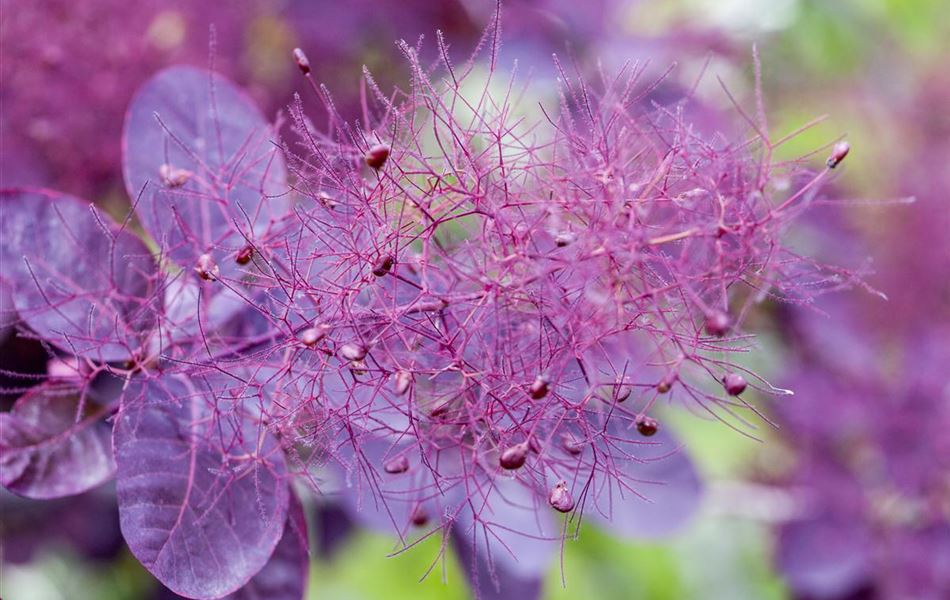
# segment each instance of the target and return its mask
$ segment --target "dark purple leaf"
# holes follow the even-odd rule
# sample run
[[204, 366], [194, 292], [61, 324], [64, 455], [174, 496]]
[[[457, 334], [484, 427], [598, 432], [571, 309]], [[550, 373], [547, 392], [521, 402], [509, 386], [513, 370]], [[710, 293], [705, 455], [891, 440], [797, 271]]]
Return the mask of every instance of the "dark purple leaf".
[[44, 339], [71, 353], [104, 362], [127, 360], [142, 346], [154, 323], [159, 301], [154, 292], [155, 263], [148, 250], [139, 238], [122, 229], [88, 203], [67, 195], [37, 190], [7, 190], [0, 193], [2, 251], [0, 255], [4, 265], [3, 277], [12, 288], [12, 299], [20, 318]]
[[208, 254], [220, 269], [220, 276], [226, 277], [239, 273], [242, 268], [233, 258], [251, 240], [257, 243], [266, 236], [272, 220], [284, 216], [288, 206], [285, 163], [280, 152], [272, 142], [274, 133], [252, 101], [224, 77], [201, 69], [180, 66], [163, 70], [142, 86], [130, 106], [125, 123], [123, 165], [127, 190], [132, 198], [140, 198], [136, 210], [145, 227], [171, 258], [187, 269], [195, 267], [203, 254]]
[[78, 421], [82, 391], [74, 385], [48, 382], [33, 388], [18, 400], [10, 412], [0, 414], [0, 481], [5, 488], [17, 494], [31, 498], [46, 499], [79, 494], [108, 480], [115, 470], [111, 444], [111, 426], [104, 421], [111, 407], [90, 387], [83, 401], [82, 412]]
[[245, 400], [222, 394], [220, 382], [171, 376], [135, 385], [126, 393], [114, 432], [121, 530], [130, 548], [142, 564], [175, 593], [194, 598], [217, 598], [239, 589], [264, 567], [283, 533], [288, 507], [287, 471], [283, 455], [274, 437], [261, 427], [259, 414], [245, 407]]

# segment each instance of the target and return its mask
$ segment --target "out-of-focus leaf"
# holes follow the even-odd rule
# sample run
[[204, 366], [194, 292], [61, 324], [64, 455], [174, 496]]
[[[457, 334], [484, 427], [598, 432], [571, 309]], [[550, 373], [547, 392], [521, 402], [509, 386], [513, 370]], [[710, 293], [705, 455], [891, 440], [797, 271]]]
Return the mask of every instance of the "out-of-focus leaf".
[[96, 393], [90, 392], [82, 399], [82, 390], [73, 385], [47, 382], [32, 389], [19, 399], [10, 412], [0, 414], [0, 481], [5, 488], [19, 495], [40, 499], [55, 498], [79, 494], [108, 480], [115, 470], [111, 444], [111, 427], [105, 420], [110, 408], [100, 402]]
[[288, 507], [285, 459], [275, 439], [260, 426], [258, 417], [244, 408], [241, 399], [221, 397], [208, 381], [178, 377], [167, 377], [136, 385], [126, 393], [114, 432], [121, 528], [132, 552], [160, 581], [176, 593], [193, 598], [216, 598], [239, 589], [264, 567], [276, 547], [284, 529]]
[[69, 352], [103, 362], [127, 360], [141, 347], [154, 322], [159, 300], [154, 292], [155, 262], [140, 239], [118, 226], [88, 203], [67, 195], [37, 190], [5, 190], [0, 193], [0, 237], [2, 241], [0, 256], [4, 266], [2, 276], [12, 288], [12, 298], [20, 318], [44, 339]]

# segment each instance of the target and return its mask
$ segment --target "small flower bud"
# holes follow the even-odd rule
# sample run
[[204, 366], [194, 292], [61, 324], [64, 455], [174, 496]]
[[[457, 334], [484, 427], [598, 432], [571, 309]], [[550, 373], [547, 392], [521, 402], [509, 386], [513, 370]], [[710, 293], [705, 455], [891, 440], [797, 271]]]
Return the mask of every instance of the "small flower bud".
[[723, 377], [723, 384], [727, 393], [732, 396], [738, 396], [747, 388], [747, 382], [740, 374], [734, 373], [730, 373]]
[[826, 162], [826, 166], [830, 169], [834, 169], [847, 156], [850, 150], [850, 144], [846, 141], [840, 141], [833, 147], [832, 152]]
[[240, 265], [247, 265], [251, 260], [253, 256], [254, 252], [254, 248], [251, 246], [247, 246], [238, 251], [235, 257], [236, 263]]
[[364, 360], [354, 360], [350, 362], [349, 366], [351, 373], [355, 376], [361, 376], [367, 374], [367, 366]]
[[575, 439], [572, 435], [565, 433], [562, 437], [562, 445], [565, 451], [572, 455], [576, 456], [581, 454], [583, 450], [583, 444]]
[[646, 437], [653, 436], [658, 431], [659, 425], [657, 420], [645, 415], [641, 415], [636, 418], [636, 428], [640, 434]]
[[623, 384], [614, 386], [614, 398], [616, 402], [621, 403], [627, 400], [630, 396], [632, 392], [632, 387], [628, 385], [621, 385]]
[[176, 168], [169, 164], [162, 164], [159, 169], [159, 175], [163, 185], [169, 188], [177, 188], [183, 186], [192, 177], [193, 173], [185, 169]]
[[520, 443], [507, 448], [500, 454], [499, 463], [502, 468], [509, 470], [515, 470], [521, 468], [525, 463], [527, 455], [528, 445], [525, 443]]
[[574, 507], [574, 501], [568, 489], [565, 481], [559, 481], [551, 490], [549, 496], [549, 503], [557, 511], [564, 513], [570, 512]]
[[557, 234], [554, 241], [557, 247], [565, 247], [575, 242], [576, 238], [574, 232], [565, 231]]
[[300, 334], [299, 339], [301, 343], [308, 347], [313, 347], [325, 337], [329, 331], [329, 327], [326, 325], [320, 325], [303, 330]]
[[547, 396], [550, 390], [550, 383], [547, 377], [543, 374], [539, 374], [529, 388], [529, 393], [532, 399], [539, 400]]
[[295, 48], [293, 51], [293, 57], [297, 65], [301, 72], [305, 75], [309, 74], [311, 71], [311, 67], [308, 59], [303, 50], [299, 48]]
[[340, 347], [339, 352], [340, 356], [346, 360], [351, 361], [360, 361], [366, 356], [367, 352], [366, 347], [358, 343], [347, 343]]
[[425, 510], [421, 505], [417, 505], [413, 510], [410, 517], [411, 522], [414, 526], [419, 527], [423, 527], [428, 523], [429, 519], [428, 513]]
[[404, 456], [399, 456], [387, 461], [384, 465], [384, 471], [389, 474], [399, 474], [404, 473], [409, 470], [410, 465], [408, 459]]
[[379, 144], [372, 147], [366, 154], [364, 158], [366, 164], [370, 167], [376, 170], [381, 169], [389, 157], [390, 151], [389, 147], [383, 144]]
[[382, 277], [389, 273], [394, 263], [394, 258], [390, 255], [386, 255], [377, 260], [373, 267], [372, 274], [377, 277]]
[[216, 281], [220, 272], [219, 268], [213, 259], [209, 254], [202, 254], [198, 259], [197, 263], [194, 270], [201, 278], [207, 281]]
[[394, 376], [394, 390], [397, 395], [403, 395], [410, 389], [412, 382], [412, 374], [407, 371], [399, 370]]
[[729, 317], [726, 313], [719, 311], [715, 311], [710, 313], [706, 316], [705, 329], [707, 333], [716, 337], [723, 337], [729, 330], [731, 326], [731, 321]]
[[675, 380], [671, 377], [667, 376], [660, 380], [656, 385], [656, 389], [658, 393], [663, 394], [668, 393], [672, 389], [672, 385]]
[[430, 412], [430, 416], [434, 418], [439, 418], [445, 416], [449, 411], [450, 405], [450, 401], [446, 401], [439, 404], [432, 408]]

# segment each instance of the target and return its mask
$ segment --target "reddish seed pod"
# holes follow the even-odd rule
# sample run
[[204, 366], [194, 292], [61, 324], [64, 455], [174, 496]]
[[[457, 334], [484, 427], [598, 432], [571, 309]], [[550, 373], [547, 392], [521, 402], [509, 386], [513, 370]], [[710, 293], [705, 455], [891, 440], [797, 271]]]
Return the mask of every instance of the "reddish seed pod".
[[370, 167], [377, 170], [381, 169], [387, 160], [390, 154], [390, 148], [383, 144], [379, 144], [372, 147], [366, 154], [364, 158], [366, 164]]
[[673, 381], [670, 377], [665, 377], [656, 384], [656, 389], [658, 393], [663, 394], [668, 393], [672, 387]]
[[529, 393], [532, 398], [536, 400], [540, 400], [547, 396], [550, 390], [550, 383], [548, 379], [545, 375], [538, 375], [529, 388]]
[[220, 271], [217, 265], [213, 259], [209, 254], [202, 254], [198, 259], [196, 266], [194, 267], [194, 271], [203, 279], [207, 281], [214, 281], [218, 278]]
[[408, 459], [404, 456], [399, 456], [387, 461], [384, 465], [384, 469], [387, 474], [399, 474], [407, 472], [410, 466]]
[[652, 436], [658, 431], [659, 425], [657, 420], [645, 415], [637, 416], [636, 423], [637, 430], [640, 434], [646, 437]]
[[419, 527], [423, 527], [428, 523], [429, 519], [428, 513], [425, 510], [421, 505], [417, 505], [414, 509], [410, 517], [411, 522], [414, 526]]
[[394, 263], [394, 258], [390, 255], [381, 257], [374, 265], [372, 272], [375, 277], [382, 277], [389, 273]]
[[238, 251], [235, 257], [236, 263], [240, 265], [247, 265], [251, 260], [254, 254], [254, 248], [251, 246], [247, 246]]
[[570, 512], [574, 507], [574, 501], [568, 489], [565, 481], [559, 481], [551, 490], [549, 496], [549, 504], [556, 510], [563, 513]]
[[366, 347], [358, 343], [347, 343], [340, 347], [339, 352], [340, 356], [346, 360], [353, 362], [362, 360], [366, 356], [367, 352]]
[[723, 384], [727, 393], [732, 396], [738, 396], [747, 388], [747, 382], [740, 374], [734, 373], [730, 373], [723, 377]]
[[397, 395], [403, 395], [410, 389], [412, 382], [412, 374], [407, 371], [399, 370], [394, 376], [394, 390]]
[[716, 337], [723, 337], [729, 330], [731, 326], [731, 321], [729, 317], [726, 313], [719, 311], [715, 311], [710, 313], [706, 316], [705, 329], [707, 333]]
[[311, 67], [308, 59], [303, 50], [299, 48], [295, 48], [293, 51], [293, 57], [298, 67], [305, 76], [311, 72]]
[[833, 147], [832, 152], [826, 162], [826, 166], [830, 169], [836, 168], [844, 159], [848, 154], [850, 150], [850, 144], [846, 141], [839, 142]]
[[528, 450], [528, 445], [524, 443], [520, 443], [507, 448], [500, 454], [499, 463], [502, 468], [509, 470], [515, 470], [520, 468], [525, 464]]
[[329, 331], [329, 326], [322, 324], [320, 325], [303, 330], [300, 334], [299, 339], [301, 343], [308, 347], [313, 347], [325, 337]]

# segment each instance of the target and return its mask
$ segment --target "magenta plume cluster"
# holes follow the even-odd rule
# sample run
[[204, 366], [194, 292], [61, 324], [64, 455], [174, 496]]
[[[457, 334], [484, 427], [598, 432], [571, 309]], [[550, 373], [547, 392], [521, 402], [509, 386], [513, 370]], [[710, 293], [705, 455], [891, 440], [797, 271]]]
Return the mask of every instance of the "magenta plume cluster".
[[497, 24], [486, 33], [479, 59], [454, 65], [439, 35], [440, 63], [432, 68], [420, 61], [416, 47], [402, 44], [410, 85], [383, 92], [366, 73], [361, 119], [344, 121], [302, 50], [294, 53], [313, 118], [300, 98], [288, 108], [283, 137], [236, 86], [210, 71], [179, 66], [160, 71], [139, 89], [126, 112], [121, 165], [132, 210], [114, 219], [87, 201], [39, 188], [2, 191], [3, 333], [40, 340], [51, 358], [47, 377], [22, 379], [25, 392], [2, 420], [3, 486], [20, 495], [40, 499], [74, 495], [115, 477], [122, 534], [135, 557], [173, 592], [191, 598], [245, 597], [300, 598], [307, 580], [307, 527], [299, 498], [321, 493], [338, 499], [364, 520], [397, 533], [400, 550], [434, 534], [456, 550], [480, 593], [535, 589], [562, 543], [584, 520], [601, 521], [620, 534], [651, 538], [674, 531], [696, 510], [701, 492], [698, 474], [663, 418], [672, 405], [741, 429], [760, 419], [744, 398], [748, 393], [785, 394], [737, 363], [736, 356], [756, 350], [746, 317], [765, 298], [807, 303], [818, 291], [847, 284], [850, 278], [786, 247], [782, 235], [848, 150], [836, 145], [826, 167], [810, 172], [807, 160], [778, 163], [764, 117], [745, 118], [742, 134], [710, 135], [688, 120], [687, 100], [667, 106], [648, 102], [659, 80], [638, 62], [589, 82], [554, 60], [558, 95], [543, 99], [499, 64]]

